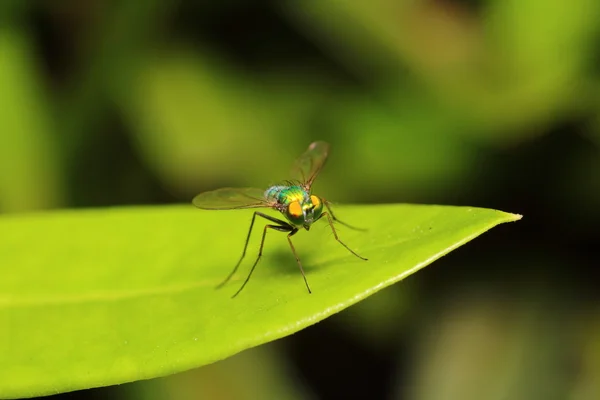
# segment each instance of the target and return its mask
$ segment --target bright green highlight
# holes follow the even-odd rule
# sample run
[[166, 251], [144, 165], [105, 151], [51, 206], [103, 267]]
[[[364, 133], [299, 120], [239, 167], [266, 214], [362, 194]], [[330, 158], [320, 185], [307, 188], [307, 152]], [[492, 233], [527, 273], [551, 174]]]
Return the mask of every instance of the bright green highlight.
[[260, 235], [255, 233], [250, 242], [248, 256], [236, 277], [221, 290], [213, 290], [238, 260], [252, 214], [251, 210], [213, 212], [198, 210], [190, 206], [120, 208], [4, 216], [0, 218], [0, 269], [0, 394], [1, 398], [41, 395], [162, 376], [214, 362], [251, 347], [288, 335], [317, 322], [400, 280], [498, 224], [518, 220], [520, 216], [492, 210], [461, 207], [402, 205], [336, 206], [339, 219], [361, 223], [369, 232], [358, 232], [339, 226], [339, 237], [370, 260], [366, 262], [356, 258], [334, 240], [327, 223], [319, 222], [308, 232], [303, 231], [294, 237], [297, 250], [303, 262], [313, 293], [308, 295], [284, 234], [268, 232], [264, 255], [251, 281], [237, 299], [229, 299], [247, 273], [257, 251]]

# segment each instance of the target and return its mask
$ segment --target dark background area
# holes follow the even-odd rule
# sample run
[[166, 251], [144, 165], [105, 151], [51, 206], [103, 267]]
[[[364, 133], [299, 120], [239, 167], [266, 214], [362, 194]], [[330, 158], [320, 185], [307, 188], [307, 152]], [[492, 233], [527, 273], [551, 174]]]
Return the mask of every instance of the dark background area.
[[[597, 235], [600, 216], [600, 108], [598, 63], [600, 3], [590, 0], [384, 1], [347, 3], [321, 0], [249, 3], [233, 0], [210, 4], [182, 1], [68, 1], [46, 2], [7, 0], [0, 7], [0, 121], [0, 213], [18, 213], [41, 209], [139, 204], [187, 203], [198, 192], [224, 186], [251, 186], [287, 177], [271, 166], [288, 164], [314, 139], [330, 141], [337, 157], [318, 183], [340, 202], [365, 203], [409, 202], [487, 207], [525, 215], [521, 222], [496, 228], [404, 281], [339, 314], [287, 338], [197, 370], [163, 379], [52, 396], [57, 399], [144, 398], [261, 398], [260, 393], [279, 398], [530, 399], [600, 399], [600, 342]], [[269, 379], [249, 382], [259, 364]]]

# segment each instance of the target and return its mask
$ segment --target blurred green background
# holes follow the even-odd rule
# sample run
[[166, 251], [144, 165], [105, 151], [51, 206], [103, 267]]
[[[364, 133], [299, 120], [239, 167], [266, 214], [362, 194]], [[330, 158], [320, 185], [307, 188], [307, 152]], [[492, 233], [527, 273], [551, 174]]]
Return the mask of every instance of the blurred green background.
[[350, 398], [431, 400], [442, 399], [600, 399], [600, 315], [598, 237], [600, 194], [600, 1], [594, 0], [377, 0], [368, 3], [321, 0], [191, 2], [170, 0], [84, 1], [3, 0], [0, 11], [0, 213], [19, 213], [42, 209], [188, 202], [199, 192], [225, 186], [265, 186], [287, 178], [292, 161], [315, 139], [332, 143], [331, 157], [314, 189], [333, 201], [360, 203], [410, 202], [478, 206], [525, 214], [521, 223], [497, 228], [403, 282], [327, 320], [290, 337], [200, 369], [162, 379], [60, 395], [55, 399], [263, 399]]

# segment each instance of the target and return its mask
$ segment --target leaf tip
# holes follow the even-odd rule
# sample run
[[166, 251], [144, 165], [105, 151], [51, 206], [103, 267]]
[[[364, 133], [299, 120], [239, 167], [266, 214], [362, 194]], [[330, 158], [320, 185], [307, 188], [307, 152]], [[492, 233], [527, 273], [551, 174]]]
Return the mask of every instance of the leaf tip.
[[509, 221], [514, 222], [520, 220], [523, 218], [523, 215], [519, 214], [510, 213], [511, 220]]

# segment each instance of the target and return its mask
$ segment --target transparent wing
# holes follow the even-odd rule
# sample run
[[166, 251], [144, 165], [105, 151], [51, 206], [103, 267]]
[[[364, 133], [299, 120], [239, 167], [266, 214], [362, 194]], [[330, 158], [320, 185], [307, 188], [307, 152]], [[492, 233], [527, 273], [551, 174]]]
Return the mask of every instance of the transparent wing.
[[293, 175], [302, 182], [305, 189], [309, 190], [313, 182], [324, 165], [328, 155], [330, 147], [328, 143], [322, 141], [318, 141], [310, 144], [307, 150], [295, 161], [292, 172]]
[[274, 204], [268, 201], [264, 198], [264, 190], [253, 188], [224, 188], [216, 190], [202, 193], [196, 196], [192, 201], [195, 206], [202, 209], [220, 210], [227, 209], [260, 208], [261, 207], [272, 207]]

